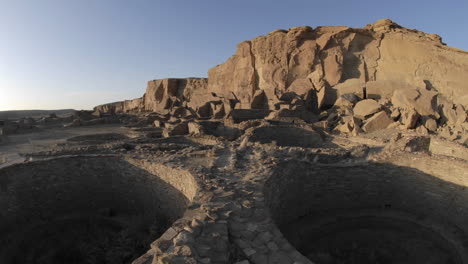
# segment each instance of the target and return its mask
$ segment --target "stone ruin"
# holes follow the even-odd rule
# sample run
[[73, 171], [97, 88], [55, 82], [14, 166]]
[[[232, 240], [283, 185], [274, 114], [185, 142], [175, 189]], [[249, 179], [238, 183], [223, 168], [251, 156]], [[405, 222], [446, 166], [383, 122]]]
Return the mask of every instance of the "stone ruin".
[[298, 27], [273, 32], [239, 44], [235, 55], [209, 71], [208, 78], [167, 79], [150, 81], [145, 94], [141, 98], [97, 106], [93, 111], [78, 113], [62, 122], [65, 130], [119, 123], [128, 129], [128, 134], [103, 133], [72, 137], [48, 150], [24, 154], [27, 161], [0, 169], [0, 242], [0, 263], [122, 263], [145, 264], [181, 263], [289, 264], [380, 263], [468, 263], [468, 119], [468, 52], [445, 46], [439, 36], [405, 28], [385, 18], [363, 28], [335, 27]]

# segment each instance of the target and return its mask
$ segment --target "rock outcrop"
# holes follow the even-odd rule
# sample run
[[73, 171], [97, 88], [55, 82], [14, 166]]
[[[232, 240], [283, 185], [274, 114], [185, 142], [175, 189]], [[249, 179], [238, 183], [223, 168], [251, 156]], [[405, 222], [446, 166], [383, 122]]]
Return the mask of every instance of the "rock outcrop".
[[[447, 126], [445, 134], [464, 138], [468, 97], [467, 93], [468, 73], [468, 52], [446, 46], [439, 36], [405, 28], [388, 19], [383, 19], [362, 28], [352, 28], [344, 26], [326, 26], [314, 28], [306, 26], [292, 28], [288, 30], [276, 30], [270, 33], [239, 44], [236, 53], [224, 63], [209, 70], [207, 79], [188, 78], [184, 79], [167, 79], [150, 81], [145, 94], [142, 98], [99, 106], [94, 109], [99, 113], [138, 112], [157, 112], [181, 118], [193, 117], [221, 119], [237, 116], [237, 112], [231, 114], [232, 110], [253, 110], [245, 113], [270, 113], [269, 119], [301, 119], [307, 122], [324, 121], [322, 111], [326, 110], [326, 124], [332, 129], [339, 125], [338, 131], [351, 131], [355, 134], [362, 130], [359, 122], [354, 122], [354, 117], [362, 120], [368, 132], [388, 126], [413, 129], [426, 133], [439, 131], [439, 127]], [[392, 119], [395, 123], [389, 124]]]
[[[206, 78], [183, 78], [179, 79], [169, 78], [168, 79], [154, 80], [148, 82], [145, 94], [140, 98], [96, 106], [93, 110], [99, 113], [139, 112], [152, 112], [169, 113], [178, 106], [186, 106], [189, 101], [196, 108], [205, 103], [204, 97], [208, 87]], [[191, 99], [195, 94], [195, 97], [192, 101]]]
[[[308, 27], [297, 27], [286, 30], [278, 30], [264, 36], [240, 43], [236, 54], [225, 63], [212, 68], [208, 73], [209, 79], [208, 89], [220, 96], [237, 99], [241, 108], [255, 108], [259, 107], [272, 109], [281, 102], [284, 94], [291, 93], [303, 96], [312, 91], [326, 99], [319, 105], [332, 106], [338, 94], [353, 93], [361, 97], [368, 82], [371, 94], [378, 98], [391, 98], [394, 90], [405, 89], [410, 86], [414, 89], [425, 89], [440, 93], [456, 104], [466, 93], [465, 86], [468, 70], [468, 53], [445, 46], [438, 36], [404, 28], [389, 20], [381, 20], [364, 28], [334, 27], [319, 27], [315, 29]], [[265, 103], [252, 105], [254, 96], [259, 90], [263, 91]]]

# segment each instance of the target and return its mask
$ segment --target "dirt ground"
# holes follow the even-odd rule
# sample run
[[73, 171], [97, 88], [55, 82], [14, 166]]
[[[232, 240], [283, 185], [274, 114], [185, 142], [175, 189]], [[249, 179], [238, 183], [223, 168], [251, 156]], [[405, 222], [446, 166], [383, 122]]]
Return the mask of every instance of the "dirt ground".
[[78, 136], [109, 133], [115, 133], [126, 134], [130, 133], [131, 129], [125, 127], [120, 124], [110, 124], [106, 125], [81, 127], [57, 128], [53, 128], [43, 129], [29, 133], [4, 136], [3, 140], [0, 144], [0, 168], [16, 163], [21, 162], [25, 160], [24, 154], [43, 151], [51, 149], [51, 147], [66, 143], [67, 139]]
[[[0, 145], [0, 205], [7, 220], [16, 217], [11, 211], [18, 208], [18, 212], [28, 214], [34, 209], [42, 209], [40, 216], [59, 208], [54, 202], [69, 201], [64, 208], [92, 208], [102, 193], [103, 201], [97, 211], [116, 220], [113, 212], [140, 195], [162, 194], [161, 190], [175, 189], [188, 201], [177, 215], [182, 217], [156, 228], [164, 229], [156, 235], [144, 235], [138, 249], [129, 247], [126, 252], [131, 252], [135, 264], [165, 261], [169, 263], [287, 263], [374, 263], [377, 258], [391, 264], [394, 258], [403, 263], [415, 263], [423, 257], [439, 260], [433, 263], [467, 263], [468, 255], [462, 242], [466, 240], [468, 170], [462, 151], [447, 152], [444, 144], [431, 147], [431, 143], [440, 141], [436, 135], [421, 135], [414, 132], [391, 129], [352, 137], [325, 132], [303, 124], [258, 120], [237, 124], [226, 124], [211, 120], [195, 121], [175, 120], [162, 127], [155, 126], [152, 116], [136, 115], [121, 117], [122, 123], [64, 128], [57, 125], [32, 130], [27, 133], [3, 136]], [[63, 243], [32, 243], [12, 248], [24, 253], [24, 257], [41, 256], [56, 260], [65, 254], [78, 255]], [[146, 192], [140, 190], [118, 203], [108, 203], [126, 195], [131, 183], [150, 186], [136, 176], [136, 170], [123, 170], [119, 166], [131, 161], [149, 179], [160, 180], [165, 187]], [[70, 191], [74, 185], [66, 186], [57, 179], [97, 179], [104, 175], [114, 177], [103, 182], [99, 195], [92, 195], [89, 190], [96, 185], [92, 180], [73, 195]], [[157, 210], [177, 208], [170, 201], [177, 201], [171, 197], [150, 207]], [[28, 236], [45, 242], [47, 236], [38, 231]], [[55, 187], [61, 198], [56, 200], [49, 189]], [[63, 225], [66, 240], [74, 233]], [[8, 223], [0, 227], [0, 235], [12, 226]], [[124, 179], [128, 179], [121, 190], [114, 187]], [[16, 201], [24, 201], [24, 207], [11, 206]], [[56, 225], [51, 223], [47, 232], [54, 233]], [[412, 239], [416, 247], [401, 244]], [[46, 185], [37, 186], [41, 179], [49, 179]], [[117, 163], [109, 163], [109, 157], [119, 158]], [[88, 229], [90, 237], [97, 236], [95, 230]], [[431, 243], [420, 242], [429, 236]], [[24, 195], [33, 197], [25, 203]], [[117, 262], [84, 262], [86, 263], [121, 263]], [[59, 219], [68, 216], [57, 213]], [[86, 256], [87, 250], [79, 249]], [[323, 219], [316, 216], [323, 213]]]

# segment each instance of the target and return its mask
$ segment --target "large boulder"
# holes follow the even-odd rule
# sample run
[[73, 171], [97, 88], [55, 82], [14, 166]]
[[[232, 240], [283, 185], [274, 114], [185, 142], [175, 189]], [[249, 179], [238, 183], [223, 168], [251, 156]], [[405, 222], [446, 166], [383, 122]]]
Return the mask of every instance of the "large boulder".
[[354, 114], [357, 118], [364, 119], [379, 111], [381, 109], [381, 105], [377, 102], [371, 99], [367, 99], [358, 102], [353, 109]]
[[[366, 90], [367, 98], [376, 99], [391, 99], [393, 95], [396, 90], [417, 90], [417, 87], [409, 83], [404, 82], [400, 80], [395, 80], [389, 79], [391, 80], [380, 80], [370, 81], [366, 83]], [[421, 86], [424, 87], [426, 85], [422, 86], [423, 82], [420, 82]]]
[[172, 124], [166, 123], [166, 125], [163, 131], [162, 135], [165, 137], [175, 136], [180, 135], [185, 135], [189, 133], [189, 129], [188, 122], [179, 122], [181, 123]]
[[373, 116], [367, 120], [365, 124], [362, 127], [363, 130], [368, 133], [387, 128], [389, 125], [393, 123], [393, 120], [389, 117], [385, 111], [381, 111]]
[[437, 108], [437, 94], [438, 93], [422, 89], [400, 89], [395, 91], [391, 99], [392, 103], [395, 107], [404, 108], [406, 109], [413, 108], [420, 114], [424, 116], [432, 116], [438, 119], [440, 116], [436, 110]]
[[338, 96], [346, 94], [353, 94], [361, 99], [365, 98], [364, 97], [364, 86], [365, 86], [364, 82], [360, 79], [356, 78], [352, 78], [345, 81], [336, 85], [337, 86], [333, 87], [336, 91], [337, 95]]

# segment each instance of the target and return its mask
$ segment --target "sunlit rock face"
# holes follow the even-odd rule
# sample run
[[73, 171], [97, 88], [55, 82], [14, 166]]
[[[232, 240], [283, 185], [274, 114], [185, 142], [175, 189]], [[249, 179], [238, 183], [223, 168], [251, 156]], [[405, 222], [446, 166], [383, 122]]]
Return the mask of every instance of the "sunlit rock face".
[[[311, 90], [317, 93], [320, 106], [324, 104], [332, 105], [338, 94], [349, 93], [362, 94], [362, 88], [369, 84], [373, 88], [387, 86], [377, 90], [376, 96], [384, 97], [394, 89], [399, 89], [404, 87], [433, 89], [455, 103], [461, 103], [465, 100], [464, 85], [467, 81], [468, 65], [468, 53], [445, 46], [439, 36], [405, 28], [387, 19], [378, 21], [363, 28], [352, 28], [343, 26], [307, 27], [297, 27], [287, 30], [277, 30], [270, 33], [239, 44], [237, 52], [223, 64], [216, 66], [209, 71], [208, 90], [229, 98], [231, 92], [239, 100], [242, 108], [252, 107], [252, 103], [258, 90], [264, 90], [265, 102], [262, 106], [272, 108], [286, 92], [293, 92], [299, 95], [305, 95]], [[376, 86], [375, 81], [380, 82]], [[347, 83], [353, 85], [341, 85]]]
[[[368, 97], [374, 99], [386, 98], [390, 99], [395, 91], [401, 89], [420, 94], [422, 99], [413, 98], [419, 107], [415, 106], [420, 115], [432, 115], [438, 119], [438, 107], [443, 104], [457, 104], [468, 108], [468, 98], [465, 89], [468, 78], [468, 52], [445, 46], [440, 36], [402, 27], [387, 18], [361, 28], [353, 28], [345, 26], [322, 26], [314, 28], [306, 26], [294, 27], [287, 30], [276, 30], [266, 35], [239, 43], [235, 54], [223, 63], [208, 70], [208, 78], [172, 78], [148, 81], [146, 92], [141, 98], [97, 106], [95, 110], [100, 113], [153, 111], [168, 114], [177, 114], [182, 107], [195, 116], [220, 118], [228, 115], [232, 109], [261, 109], [278, 110], [293, 97], [306, 104], [305, 110], [314, 112], [333, 106], [340, 96], [351, 93], [361, 98]], [[430, 104], [422, 107], [427, 100]], [[293, 109], [301, 112], [305, 109]]]
[[[78, 157], [62, 158], [16, 165], [0, 170], [0, 245], [0, 262], [5, 264], [14, 263], [127, 263], [147, 251], [148, 245], [170, 226], [172, 222], [182, 216], [188, 204], [196, 191], [196, 187], [189, 174], [163, 169], [156, 164], [147, 164], [137, 161], [110, 157]], [[175, 182], [180, 183], [176, 186], [167, 181], [168, 177]]]

